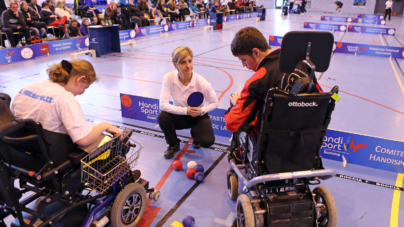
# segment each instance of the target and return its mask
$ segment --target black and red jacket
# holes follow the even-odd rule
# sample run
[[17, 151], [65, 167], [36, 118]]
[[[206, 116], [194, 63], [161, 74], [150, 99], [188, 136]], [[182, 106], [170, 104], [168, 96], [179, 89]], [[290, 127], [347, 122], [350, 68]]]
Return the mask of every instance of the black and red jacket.
[[[308, 67], [303, 63], [298, 64], [294, 72], [287, 74], [279, 71], [279, 64], [280, 48], [278, 48], [262, 59], [258, 66], [255, 74], [249, 79], [247, 81], [241, 93], [241, 98], [238, 99], [235, 106], [229, 108], [225, 115], [225, 120], [226, 126], [229, 131], [236, 132], [241, 128], [248, 126], [252, 122], [255, 129], [257, 118], [258, 109], [261, 101], [266, 95], [269, 89], [277, 87], [281, 89], [289, 92], [295, 81], [301, 77], [309, 77]], [[317, 83], [316, 87], [320, 91], [322, 90]]]

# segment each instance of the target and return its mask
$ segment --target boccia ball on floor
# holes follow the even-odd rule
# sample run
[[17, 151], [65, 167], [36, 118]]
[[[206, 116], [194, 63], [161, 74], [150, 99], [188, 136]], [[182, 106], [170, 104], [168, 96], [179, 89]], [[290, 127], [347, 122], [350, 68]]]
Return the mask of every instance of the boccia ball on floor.
[[183, 166], [182, 162], [178, 160], [176, 162], [175, 160], [172, 164], [173, 169], [175, 169], [177, 171], [181, 170]]
[[184, 218], [182, 222], [183, 226], [186, 227], [194, 227], [195, 225], [195, 220], [192, 216], [188, 216]]
[[197, 172], [202, 172], [203, 173], [204, 172], [204, 168], [201, 164], [197, 164], [194, 168], [196, 171]]
[[194, 177], [195, 181], [200, 182], [202, 182], [204, 180], [205, 176], [203, 172], [198, 172], [196, 173], [195, 173]]
[[192, 169], [198, 164], [194, 161], [190, 161], [190, 163], [189, 161], [187, 165], [188, 169]]
[[186, 172], [187, 177], [190, 179], [194, 179], [195, 173], [196, 175], [196, 170], [192, 168], [190, 170], [189, 168]]

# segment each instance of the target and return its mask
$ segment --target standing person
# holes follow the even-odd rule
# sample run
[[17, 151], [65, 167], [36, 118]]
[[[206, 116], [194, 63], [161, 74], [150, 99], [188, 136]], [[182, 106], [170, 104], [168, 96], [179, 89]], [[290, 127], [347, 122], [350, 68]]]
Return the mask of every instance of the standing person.
[[9, 40], [12, 47], [16, 47], [18, 43], [19, 42], [14, 39], [14, 32], [22, 32], [28, 44], [30, 43], [28, 43], [30, 36], [30, 31], [28, 27], [26, 25], [24, 18], [22, 14], [18, 12], [18, 6], [15, 2], [11, 2], [10, 5], [10, 9], [7, 10], [3, 12], [2, 16], [2, 20], [3, 26], [2, 31], [5, 32], [8, 39]]
[[294, 1], [296, 0], [289, 0], [289, 10], [293, 10]]
[[336, 12], [338, 9], [340, 15], [342, 13], [342, 9], [341, 11], [343, 4], [343, 3], [339, 1], [336, 1], [333, 3], [337, 5]]
[[307, 12], [305, 6], [306, 8], [307, 0], [302, 0], [301, 3], [301, 14], [303, 14]]
[[387, 20], [387, 13], [389, 16], [389, 21], [390, 21], [393, 4], [393, 1], [391, 0], [387, 0], [385, 4], [386, 8], [384, 18], [384, 20]]
[[[207, 148], [213, 145], [215, 139], [211, 121], [207, 113], [217, 108], [218, 102], [215, 91], [209, 82], [204, 78], [193, 71], [193, 51], [188, 47], [177, 47], [172, 54], [172, 61], [174, 66], [177, 71], [173, 71], [166, 74], [163, 79], [162, 88], [160, 95], [160, 106], [161, 112], [158, 117], [158, 122], [164, 134], [166, 142], [169, 146], [165, 152], [164, 157], [170, 159], [174, 157], [175, 153], [180, 150], [180, 145], [177, 137], [176, 130], [186, 129], [191, 128], [191, 133], [193, 140], [193, 147], [197, 150], [200, 146]], [[205, 99], [209, 104], [196, 107], [190, 107], [187, 103], [187, 98], [194, 92], [202, 92]], [[170, 104], [171, 97], [175, 104]]]
[[27, 26], [30, 30], [34, 32], [34, 36], [35, 35], [41, 38], [45, 38], [47, 33], [46, 28], [46, 24], [43, 22], [38, 21], [40, 20], [39, 16], [34, 9], [30, 8], [27, 3], [23, 1], [20, 6], [21, 13], [23, 16]]

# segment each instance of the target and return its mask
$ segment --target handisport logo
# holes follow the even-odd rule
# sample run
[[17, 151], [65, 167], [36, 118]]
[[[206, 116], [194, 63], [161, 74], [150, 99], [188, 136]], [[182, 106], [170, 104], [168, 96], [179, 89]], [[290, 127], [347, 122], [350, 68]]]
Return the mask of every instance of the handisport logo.
[[15, 51], [10, 51], [12, 52], [8, 51], [6, 54], [5, 60], [6, 59], [8, 62], [9, 64], [11, 61], [12, 55], [13, 55]]
[[352, 148], [352, 152], [354, 153], [358, 150], [362, 148], [363, 148], [368, 146], [365, 144], [360, 144], [354, 145], [354, 140], [349, 137], [344, 143], [343, 146], [345, 151], [348, 151], [348, 149]]
[[314, 101], [312, 102], [298, 102], [294, 101], [296, 102], [289, 102], [288, 105], [290, 107], [315, 107], [319, 105]]

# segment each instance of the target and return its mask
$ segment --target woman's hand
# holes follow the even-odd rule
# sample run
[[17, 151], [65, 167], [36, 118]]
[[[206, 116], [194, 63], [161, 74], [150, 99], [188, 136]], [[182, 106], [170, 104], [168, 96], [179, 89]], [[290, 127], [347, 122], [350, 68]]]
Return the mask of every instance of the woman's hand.
[[239, 99], [241, 97], [240, 92], [236, 92], [230, 95], [230, 100], [233, 105], [236, 105], [237, 99]]
[[202, 113], [202, 109], [199, 107], [187, 107], [187, 114], [193, 117], [201, 116], [199, 115]]
[[113, 134], [115, 136], [113, 137], [117, 137], [121, 135], [122, 135], [123, 131], [118, 128], [112, 125], [110, 125], [106, 131], [109, 133]]

